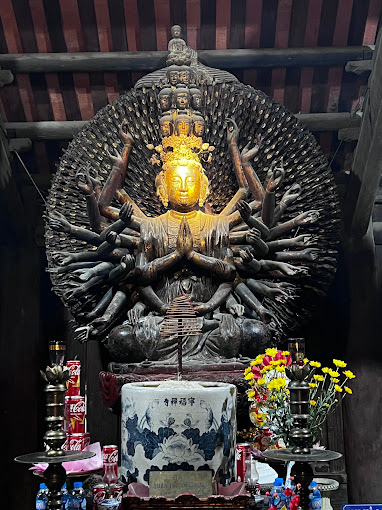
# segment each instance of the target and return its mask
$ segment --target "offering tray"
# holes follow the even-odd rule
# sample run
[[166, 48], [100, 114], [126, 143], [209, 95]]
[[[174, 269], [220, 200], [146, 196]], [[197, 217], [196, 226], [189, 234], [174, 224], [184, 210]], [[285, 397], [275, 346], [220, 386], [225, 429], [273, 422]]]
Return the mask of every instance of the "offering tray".
[[341, 454], [330, 450], [312, 449], [309, 454], [296, 454], [292, 452], [293, 448], [284, 448], [286, 449], [272, 450], [262, 452], [263, 456], [267, 459], [271, 460], [286, 461], [305, 462], [309, 463], [313, 462], [330, 461], [335, 460], [343, 456]]
[[78, 460], [84, 460], [95, 456], [94, 452], [63, 451], [63, 455], [51, 456], [47, 455], [47, 452], [36, 452], [23, 455], [19, 456], [14, 459], [16, 462], [23, 463], [33, 464], [38, 463], [46, 463], [51, 464], [56, 463], [60, 463]]

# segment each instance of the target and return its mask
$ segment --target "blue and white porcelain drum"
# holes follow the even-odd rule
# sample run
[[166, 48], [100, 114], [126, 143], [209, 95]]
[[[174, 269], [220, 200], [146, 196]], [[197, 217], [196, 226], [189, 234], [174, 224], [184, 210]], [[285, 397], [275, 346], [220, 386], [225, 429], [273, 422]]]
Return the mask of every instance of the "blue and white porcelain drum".
[[124, 477], [133, 476], [141, 483], [148, 484], [150, 471], [157, 470], [163, 471], [184, 470], [210, 470], [220, 483], [229, 483], [234, 477], [236, 438], [236, 386], [224, 383], [180, 381], [164, 381], [162, 382], [141, 382], [125, 384], [122, 388], [121, 473]]

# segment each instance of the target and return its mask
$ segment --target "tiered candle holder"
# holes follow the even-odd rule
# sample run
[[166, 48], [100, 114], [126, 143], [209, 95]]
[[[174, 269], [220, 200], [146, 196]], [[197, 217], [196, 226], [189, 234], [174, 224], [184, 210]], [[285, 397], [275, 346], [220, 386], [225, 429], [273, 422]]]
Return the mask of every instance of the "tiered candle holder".
[[263, 452], [264, 457], [268, 460], [283, 461], [296, 461], [291, 471], [295, 484], [302, 484], [299, 491], [300, 499], [300, 507], [304, 510], [308, 510], [309, 506], [309, 486], [313, 479], [313, 471], [311, 464], [317, 462], [324, 461], [328, 462], [340, 458], [342, 454], [330, 450], [312, 449], [312, 435], [307, 427], [309, 415], [309, 383], [304, 379], [309, 377], [309, 369], [307, 365], [300, 366], [294, 363], [290, 369], [286, 369], [287, 375], [291, 381], [288, 386], [290, 393], [290, 403], [291, 413], [293, 417], [293, 426], [289, 438], [294, 447], [277, 450], [271, 450]]
[[62, 496], [61, 489], [66, 480], [66, 471], [62, 464], [64, 462], [87, 459], [96, 455], [92, 452], [63, 451], [62, 446], [67, 438], [62, 426], [64, 418], [66, 383], [70, 376], [69, 369], [59, 364], [46, 368], [45, 372], [40, 371], [47, 384], [44, 390], [46, 398], [46, 419], [48, 429], [44, 436], [44, 442], [48, 445], [48, 450], [44, 452], [36, 452], [16, 457], [15, 461], [22, 463], [34, 464], [37, 463], [47, 463], [48, 467], [44, 472], [44, 476], [49, 492], [48, 508], [61, 510], [62, 504]]

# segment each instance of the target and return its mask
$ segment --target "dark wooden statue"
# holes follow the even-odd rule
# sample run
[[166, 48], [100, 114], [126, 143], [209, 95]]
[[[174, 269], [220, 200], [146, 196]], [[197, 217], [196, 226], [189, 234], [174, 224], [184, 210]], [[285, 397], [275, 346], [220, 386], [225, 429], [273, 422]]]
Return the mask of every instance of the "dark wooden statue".
[[79, 341], [98, 338], [106, 341], [113, 360], [138, 364], [146, 359], [163, 363], [175, 362], [177, 354], [177, 339], [160, 337], [160, 326], [171, 303], [180, 295], [188, 295], [200, 320], [201, 334], [183, 339], [184, 362], [206, 363], [243, 356], [253, 357], [267, 346], [275, 344], [311, 310], [317, 296], [324, 294], [335, 270], [338, 233], [338, 203], [328, 164], [314, 139], [290, 113], [262, 93], [240, 83], [229, 73], [204, 67], [197, 60], [197, 56], [180, 37], [180, 27], [174, 27], [169, 49], [168, 68], [144, 76], [134, 89], [100, 111], [71, 144], [62, 159], [49, 196], [46, 236], [49, 266], [54, 288], [76, 318]]

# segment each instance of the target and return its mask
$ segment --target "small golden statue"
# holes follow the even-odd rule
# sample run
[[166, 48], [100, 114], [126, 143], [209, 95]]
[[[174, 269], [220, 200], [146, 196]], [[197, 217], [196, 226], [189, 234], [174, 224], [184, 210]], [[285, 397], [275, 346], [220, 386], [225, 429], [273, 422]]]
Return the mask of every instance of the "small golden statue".
[[[121, 362], [137, 363], [147, 360], [171, 363], [177, 358], [177, 339], [160, 336], [160, 326], [172, 302], [181, 295], [188, 296], [199, 319], [200, 335], [186, 337], [183, 342], [184, 362], [208, 363], [243, 355], [252, 357], [280, 338], [293, 320], [293, 310], [302, 308], [301, 294], [310, 287], [310, 293], [321, 293], [327, 283], [312, 284], [312, 274], [318, 282], [323, 272], [328, 275], [335, 264], [335, 229], [337, 209], [336, 196], [321, 155], [309, 134], [281, 108], [263, 95], [228, 78], [221, 84], [211, 85], [211, 76], [221, 76], [198, 63], [175, 26], [173, 33], [167, 71], [153, 73], [137, 84], [131, 100], [120, 98], [128, 115], [119, 115], [115, 106], [107, 107], [104, 116], [115, 127], [112, 115], [117, 116], [116, 127], [100, 130], [96, 120], [78, 140], [76, 155], [63, 157], [60, 172], [53, 185], [49, 203], [47, 239], [50, 267], [55, 289], [74, 312], [79, 324], [77, 331], [81, 340], [107, 336], [107, 345], [114, 360]], [[89, 229], [83, 226], [83, 211], [76, 224], [69, 222], [57, 207], [57, 193], [63, 186], [76, 197], [77, 208], [81, 191], [85, 198]], [[71, 251], [55, 249], [55, 232], [78, 245]], [[326, 198], [327, 207], [305, 207], [300, 197], [305, 196], [308, 205], [314, 204], [312, 192]], [[114, 166], [105, 172], [101, 163], [107, 156]], [[165, 209], [160, 210], [151, 190], [155, 181], [156, 194]], [[248, 133], [246, 144], [240, 144], [239, 137], [241, 129]], [[110, 134], [101, 158], [102, 140], [108, 129]], [[271, 113], [274, 132], [267, 127]], [[73, 181], [73, 168], [75, 172], [75, 187], [64, 184]], [[152, 87], [146, 89], [151, 75], [153, 80]], [[300, 164], [300, 175], [292, 174]], [[258, 163], [256, 172], [251, 161]], [[309, 188], [303, 193], [304, 183]], [[322, 215], [324, 223], [317, 222]]]

